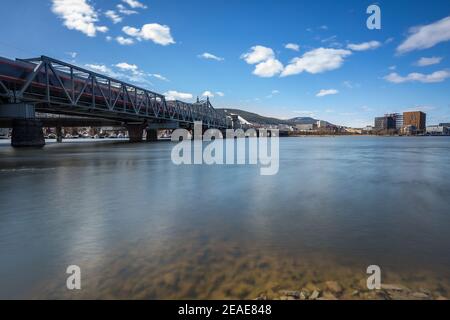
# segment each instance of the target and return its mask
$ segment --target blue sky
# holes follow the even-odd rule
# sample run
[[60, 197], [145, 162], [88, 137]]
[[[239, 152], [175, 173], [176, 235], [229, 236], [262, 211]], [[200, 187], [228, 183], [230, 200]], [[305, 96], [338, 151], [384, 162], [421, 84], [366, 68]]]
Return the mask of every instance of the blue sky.
[[100, 71], [170, 96], [186, 100], [207, 93], [215, 107], [240, 108], [266, 115], [288, 118], [299, 116], [311, 116], [338, 124], [359, 127], [373, 123], [373, 117], [387, 113], [418, 109], [427, 112], [429, 124], [450, 121], [450, 1], [375, 1], [381, 10], [381, 30], [370, 30], [366, 27], [367, 7], [375, 2], [369, 1], [207, 0], [190, 1], [150, 0], [2, 0], [2, 12], [6, 12], [1, 19], [0, 56], [12, 58], [24, 58], [42, 55], [47, 55]]

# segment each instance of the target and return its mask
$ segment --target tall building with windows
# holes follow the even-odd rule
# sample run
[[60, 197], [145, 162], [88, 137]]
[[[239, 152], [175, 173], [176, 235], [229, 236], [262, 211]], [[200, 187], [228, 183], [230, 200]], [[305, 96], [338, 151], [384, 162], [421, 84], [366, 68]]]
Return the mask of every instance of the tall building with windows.
[[416, 128], [416, 132], [419, 133], [424, 133], [426, 130], [426, 115], [424, 112], [418, 111], [413, 111], [411, 112], [404, 112], [403, 115], [403, 125], [404, 127], [409, 126], [413, 126]]
[[403, 115], [398, 113], [394, 113], [392, 114], [387, 114], [384, 116], [391, 117], [392, 117], [395, 123], [395, 129], [400, 130], [403, 126]]
[[396, 122], [395, 118], [391, 115], [386, 115], [382, 117], [377, 117], [375, 118], [374, 129], [376, 131], [395, 130], [396, 128]]

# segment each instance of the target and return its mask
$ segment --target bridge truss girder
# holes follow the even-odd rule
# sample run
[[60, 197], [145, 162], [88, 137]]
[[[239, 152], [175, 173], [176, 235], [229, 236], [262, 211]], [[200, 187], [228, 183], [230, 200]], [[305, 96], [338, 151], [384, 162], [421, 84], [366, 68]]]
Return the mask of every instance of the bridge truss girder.
[[0, 96], [6, 98], [10, 101], [16, 103], [22, 102], [34, 104], [37, 110], [48, 112], [89, 116], [121, 121], [138, 121], [142, 122], [163, 121], [174, 121], [191, 124], [195, 121], [202, 121], [206, 127], [225, 128], [229, 126], [225, 113], [214, 109], [209, 100], [190, 103], [179, 101], [166, 101], [165, 96], [131, 84], [67, 63], [45, 56], [37, 58], [16, 61], [22, 67], [19, 77], [3, 77], [0, 73]]

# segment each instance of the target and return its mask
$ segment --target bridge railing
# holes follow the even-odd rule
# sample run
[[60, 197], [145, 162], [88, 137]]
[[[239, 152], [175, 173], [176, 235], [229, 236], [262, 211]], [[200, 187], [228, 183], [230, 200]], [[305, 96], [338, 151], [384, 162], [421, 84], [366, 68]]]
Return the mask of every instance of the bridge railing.
[[139, 121], [149, 119], [166, 120], [190, 123], [200, 121], [211, 127], [226, 128], [228, 124], [224, 113], [214, 109], [208, 100], [195, 103], [188, 103], [180, 101], [167, 101], [164, 95], [113, 78], [102, 74], [48, 57], [42, 56], [37, 58], [12, 61], [4, 59], [0, 60], [0, 96], [7, 97], [14, 102], [26, 102], [35, 104], [42, 111], [84, 115], [103, 118]]

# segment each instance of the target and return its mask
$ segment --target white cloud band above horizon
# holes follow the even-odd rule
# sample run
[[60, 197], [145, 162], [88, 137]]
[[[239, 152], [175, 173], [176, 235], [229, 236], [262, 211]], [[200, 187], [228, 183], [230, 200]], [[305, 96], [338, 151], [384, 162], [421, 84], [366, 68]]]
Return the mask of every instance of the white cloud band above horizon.
[[436, 71], [430, 74], [426, 74], [414, 72], [415, 73], [410, 73], [406, 76], [402, 76], [397, 73], [391, 73], [383, 78], [386, 80], [386, 81], [397, 84], [409, 82], [433, 83], [444, 82], [448, 78], [450, 78], [450, 71], [446, 70], [439, 70], [441, 71]]

